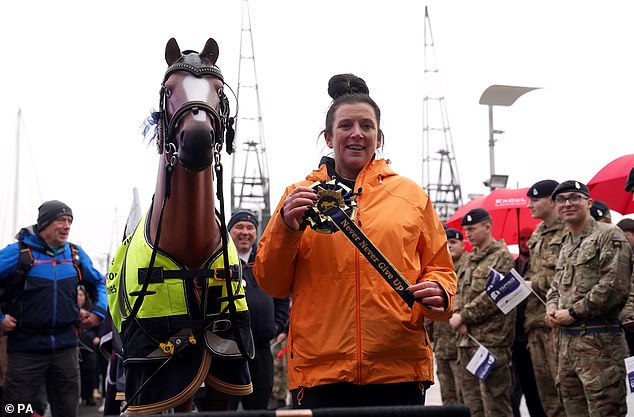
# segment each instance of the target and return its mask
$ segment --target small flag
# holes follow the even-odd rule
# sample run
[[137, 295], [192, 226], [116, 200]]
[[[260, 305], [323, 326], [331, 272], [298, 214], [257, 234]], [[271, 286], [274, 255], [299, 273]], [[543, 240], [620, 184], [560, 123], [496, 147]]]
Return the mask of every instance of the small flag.
[[134, 232], [141, 219], [143, 215], [140, 204], [139, 199], [138, 191], [135, 186], [133, 189], [133, 198], [132, 203], [128, 217], [126, 223], [122, 240], [124, 240]]
[[481, 344], [478, 349], [467, 365], [466, 369], [481, 380], [485, 381], [489, 375], [496, 361], [496, 357], [483, 346]]
[[630, 356], [632, 357], [625, 358], [626, 373], [627, 381], [627, 386], [629, 387], [629, 391], [630, 393], [634, 393], [634, 356]]
[[514, 268], [504, 276], [492, 268], [486, 284], [486, 291], [489, 296], [505, 315], [522, 302], [531, 293], [531, 289], [527, 286], [519, 273]]

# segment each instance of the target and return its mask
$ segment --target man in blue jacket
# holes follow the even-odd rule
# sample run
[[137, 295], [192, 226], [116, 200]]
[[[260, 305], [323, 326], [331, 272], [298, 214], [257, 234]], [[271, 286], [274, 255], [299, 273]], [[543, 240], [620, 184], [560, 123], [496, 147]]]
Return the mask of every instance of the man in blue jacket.
[[[79, 394], [79, 376], [77, 326], [91, 327], [98, 325], [105, 315], [107, 304], [105, 286], [101, 274], [94, 268], [90, 259], [83, 249], [67, 241], [73, 219], [72, 211], [65, 203], [54, 200], [43, 203], [39, 208], [37, 224], [20, 230], [16, 237], [18, 241], [0, 250], [0, 282], [7, 291], [6, 305], [0, 315], [0, 331], [8, 334], [8, 368], [5, 382], [3, 414], [16, 415], [19, 411], [44, 414], [45, 405], [40, 401], [42, 385], [46, 385], [46, 393], [53, 417], [76, 417]], [[86, 286], [94, 300], [92, 311], [80, 310], [77, 302], [77, 286], [81, 283]]]

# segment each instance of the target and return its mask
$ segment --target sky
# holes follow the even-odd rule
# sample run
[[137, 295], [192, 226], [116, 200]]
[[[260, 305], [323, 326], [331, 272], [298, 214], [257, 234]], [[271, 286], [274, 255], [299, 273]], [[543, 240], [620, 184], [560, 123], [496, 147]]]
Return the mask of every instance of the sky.
[[[383, 153], [397, 172], [422, 184], [424, 12], [428, 6], [440, 85], [445, 99], [463, 196], [488, 192], [482, 182], [489, 177], [488, 108], [478, 103], [482, 92], [492, 84], [540, 87], [518, 99], [511, 107], [494, 107], [494, 128], [505, 132], [495, 144], [496, 173], [509, 175], [508, 187], [527, 187], [541, 179], [589, 181], [604, 165], [622, 155], [633, 153], [631, 102], [634, 93], [632, 49], [634, 4], [626, 1], [593, 2], [585, 0], [537, 1], [410, 1], [370, 2], [362, 0], [249, 0], [251, 24], [270, 183], [271, 204], [274, 208], [287, 185], [304, 178], [327, 151], [320, 136], [329, 102], [327, 80], [334, 74], [351, 72], [365, 79], [382, 112], [381, 127], [386, 135]], [[175, 37], [182, 49], [201, 50], [209, 36], [220, 44], [219, 65], [229, 86], [237, 89], [243, 0], [225, 0], [180, 2], [115, 0], [107, 2], [25, 0], [0, 4], [0, 48], [2, 52], [0, 130], [5, 157], [0, 169], [1, 215], [0, 244], [10, 243], [16, 231], [13, 225], [14, 201], [18, 201], [17, 227], [34, 224], [40, 202], [57, 198], [72, 207], [75, 219], [70, 239], [83, 246], [94, 259], [105, 259], [118, 245], [136, 186], [143, 209], [147, 209], [155, 187], [158, 159], [155, 147], [143, 141], [140, 126], [152, 109], [158, 107], [158, 92], [166, 66], [164, 52], [167, 39]], [[17, 111], [21, 110], [18, 200], [15, 196]], [[231, 157], [223, 153], [224, 172], [231, 172]], [[225, 191], [228, 195], [230, 178], [225, 179]], [[105, 271], [105, 262], [96, 262]]]

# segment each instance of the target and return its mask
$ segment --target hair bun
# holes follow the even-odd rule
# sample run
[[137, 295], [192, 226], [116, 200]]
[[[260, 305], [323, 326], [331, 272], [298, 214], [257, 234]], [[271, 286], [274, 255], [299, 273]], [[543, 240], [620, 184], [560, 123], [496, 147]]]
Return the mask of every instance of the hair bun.
[[369, 90], [366, 83], [363, 79], [352, 74], [340, 74], [332, 76], [328, 83], [328, 95], [334, 100], [344, 95], [357, 94], [364, 94], [369, 95]]

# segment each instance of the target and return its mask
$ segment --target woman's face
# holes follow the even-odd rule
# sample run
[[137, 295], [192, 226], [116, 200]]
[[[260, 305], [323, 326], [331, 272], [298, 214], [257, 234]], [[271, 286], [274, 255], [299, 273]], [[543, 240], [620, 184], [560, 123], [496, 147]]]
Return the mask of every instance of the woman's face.
[[86, 298], [86, 297], [83, 291], [79, 290], [77, 292], [77, 301], [79, 306], [81, 307], [85, 304]]
[[380, 143], [378, 139], [378, 125], [374, 110], [368, 103], [352, 103], [350, 104], [343, 104], [335, 111], [333, 124], [332, 135], [326, 132], [325, 137], [327, 146], [333, 149], [336, 168], [337, 173], [349, 179], [354, 179], [362, 168], [373, 156]]

